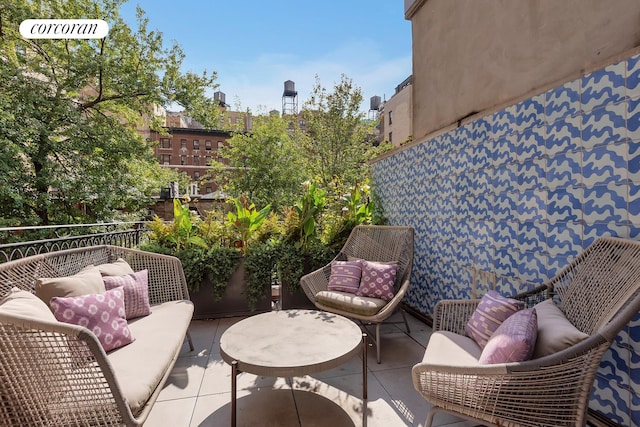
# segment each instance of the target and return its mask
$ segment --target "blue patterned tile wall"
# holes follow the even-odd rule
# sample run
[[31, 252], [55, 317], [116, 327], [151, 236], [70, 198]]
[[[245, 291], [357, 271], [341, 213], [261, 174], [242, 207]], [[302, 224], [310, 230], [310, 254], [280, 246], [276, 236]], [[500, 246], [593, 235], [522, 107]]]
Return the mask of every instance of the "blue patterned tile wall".
[[[444, 133], [380, 159], [372, 167], [372, 180], [390, 225], [413, 225], [416, 234], [414, 267], [411, 288], [405, 301], [418, 311], [431, 315], [434, 305], [441, 299], [480, 297], [491, 288], [506, 294], [514, 294], [534, 287], [552, 277], [599, 236], [613, 236], [640, 239], [640, 53]], [[594, 388], [590, 406], [622, 425], [640, 426], [640, 319], [639, 315], [621, 334], [604, 357]]]

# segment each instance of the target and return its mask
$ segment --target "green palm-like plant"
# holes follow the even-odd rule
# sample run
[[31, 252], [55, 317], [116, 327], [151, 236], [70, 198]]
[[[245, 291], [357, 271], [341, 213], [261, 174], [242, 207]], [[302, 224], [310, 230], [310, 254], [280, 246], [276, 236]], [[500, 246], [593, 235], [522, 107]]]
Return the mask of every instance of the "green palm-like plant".
[[198, 226], [197, 221], [193, 218], [188, 206], [188, 204], [183, 205], [179, 199], [173, 199], [174, 220], [168, 223], [163, 220], [156, 215], [148, 225], [152, 233], [150, 237], [152, 241], [159, 245], [178, 252], [191, 246], [196, 246], [202, 248], [206, 248], [207, 244], [198, 234]]
[[178, 251], [191, 245], [206, 248], [207, 244], [201, 237], [196, 234], [198, 228], [192, 218], [188, 203], [183, 205], [178, 198], [173, 200], [174, 214], [174, 220], [172, 226], [172, 232], [167, 236], [169, 241], [174, 244]]
[[307, 249], [313, 237], [317, 236], [316, 222], [318, 217], [322, 211], [326, 200], [326, 191], [317, 188], [315, 184], [308, 184], [307, 189], [300, 202], [293, 206], [298, 216], [300, 223], [300, 233], [299, 240], [304, 248]]
[[364, 190], [361, 192], [360, 188], [356, 185], [352, 194], [347, 194], [344, 198], [346, 202], [346, 220], [350, 222], [351, 229], [357, 225], [367, 223], [371, 223], [373, 207], [371, 202], [367, 198]]
[[270, 205], [265, 206], [264, 208], [258, 211], [253, 203], [250, 203], [243, 195], [233, 200], [237, 212], [228, 212], [226, 224], [236, 230], [240, 236], [241, 246], [241, 251], [245, 254], [249, 242], [255, 232], [265, 220], [270, 210]]

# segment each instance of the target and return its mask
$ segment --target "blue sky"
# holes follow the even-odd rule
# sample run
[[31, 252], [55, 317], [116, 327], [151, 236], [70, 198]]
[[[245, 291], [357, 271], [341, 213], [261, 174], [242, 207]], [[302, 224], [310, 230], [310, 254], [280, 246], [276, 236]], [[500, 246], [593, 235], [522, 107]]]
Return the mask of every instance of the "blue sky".
[[217, 72], [219, 89], [226, 94], [226, 101], [233, 109], [250, 110], [255, 113], [263, 113], [273, 109], [281, 110], [284, 81], [291, 80], [295, 82], [300, 109], [309, 97], [317, 74], [322, 86], [330, 90], [340, 79], [341, 74], [347, 75], [362, 90], [364, 99], [362, 110], [366, 112], [369, 108], [369, 98], [375, 95], [388, 99], [393, 95], [395, 87], [411, 74], [411, 23], [405, 20], [403, 2], [399, 0], [335, 0], [303, 1], [281, 0], [207, 1], [185, 0], [141, 0], [129, 2], [122, 7], [121, 14], [132, 25], [135, 21], [135, 6], [140, 5], [149, 19], [151, 28], [162, 32], [167, 46], [171, 40], [177, 41], [187, 55], [182, 69], [200, 72], [204, 69]]

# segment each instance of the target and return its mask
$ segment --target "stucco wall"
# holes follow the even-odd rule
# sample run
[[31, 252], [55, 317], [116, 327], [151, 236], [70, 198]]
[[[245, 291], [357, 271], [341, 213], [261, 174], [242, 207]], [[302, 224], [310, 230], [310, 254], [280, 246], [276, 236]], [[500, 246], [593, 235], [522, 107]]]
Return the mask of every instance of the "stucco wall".
[[413, 14], [406, 17], [412, 21], [414, 93], [413, 124], [413, 137], [417, 140], [472, 113], [488, 109], [559, 81], [640, 44], [640, 1], [635, 0], [420, 0], [405, 2], [405, 9]]

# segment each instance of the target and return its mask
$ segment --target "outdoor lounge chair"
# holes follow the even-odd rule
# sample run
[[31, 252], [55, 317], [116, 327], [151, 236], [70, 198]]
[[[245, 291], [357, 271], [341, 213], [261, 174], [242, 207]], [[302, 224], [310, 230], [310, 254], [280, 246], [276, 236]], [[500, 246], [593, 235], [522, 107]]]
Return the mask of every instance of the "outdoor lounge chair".
[[[398, 269], [396, 273], [393, 299], [386, 301], [370, 299], [358, 297], [354, 295], [328, 291], [328, 285], [331, 272], [331, 263], [301, 278], [301, 285], [307, 296], [319, 309], [335, 313], [361, 321], [364, 325], [375, 324], [375, 338], [372, 338], [376, 346], [377, 363], [381, 363], [380, 348], [380, 325], [390, 317], [397, 309], [401, 309], [400, 304], [409, 287], [414, 251], [414, 232], [412, 228], [400, 226], [364, 226], [360, 225], [353, 229], [343, 247], [334, 260], [348, 260], [359, 259], [387, 263], [398, 263]], [[321, 291], [325, 297], [328, 292], [336, 297], [319, 301], [317, 297]], [[402, 314], [407, 333], [410, 332], [404, 310], [400, 310]], [[363, 304], [371, 304], [372, 300], [377, 307], [369, 306], [363, 309]]]
[[[465, 327], [480, 300], [440, 301], [434, 309], [434, 332], [427, 347], [423, 361], [414, 366], [412, 372], [414, 387], [425, 399], [434, 405], [427, 418], [426, 425], [431, 427], [435, 413], [445, 411], [462, 417], [502, 426], [585, 426], [589, 399], [596, 374], [602, 357], [618, 334], [640, 310], [640, 242], [615, 238], [601, 238], [595, 242], [550, 281], [534, 290], [513, 297], [525, 301], [525, 308], [549, 298], [573, 326], [583, 333], [583, 340], [551, 354], [523, 362], [492, 364], [476, 363], [468, 357], [473, 351], [463, 347]], [[537, 337], [540, 342], [541, 316], [537, 314]]]

